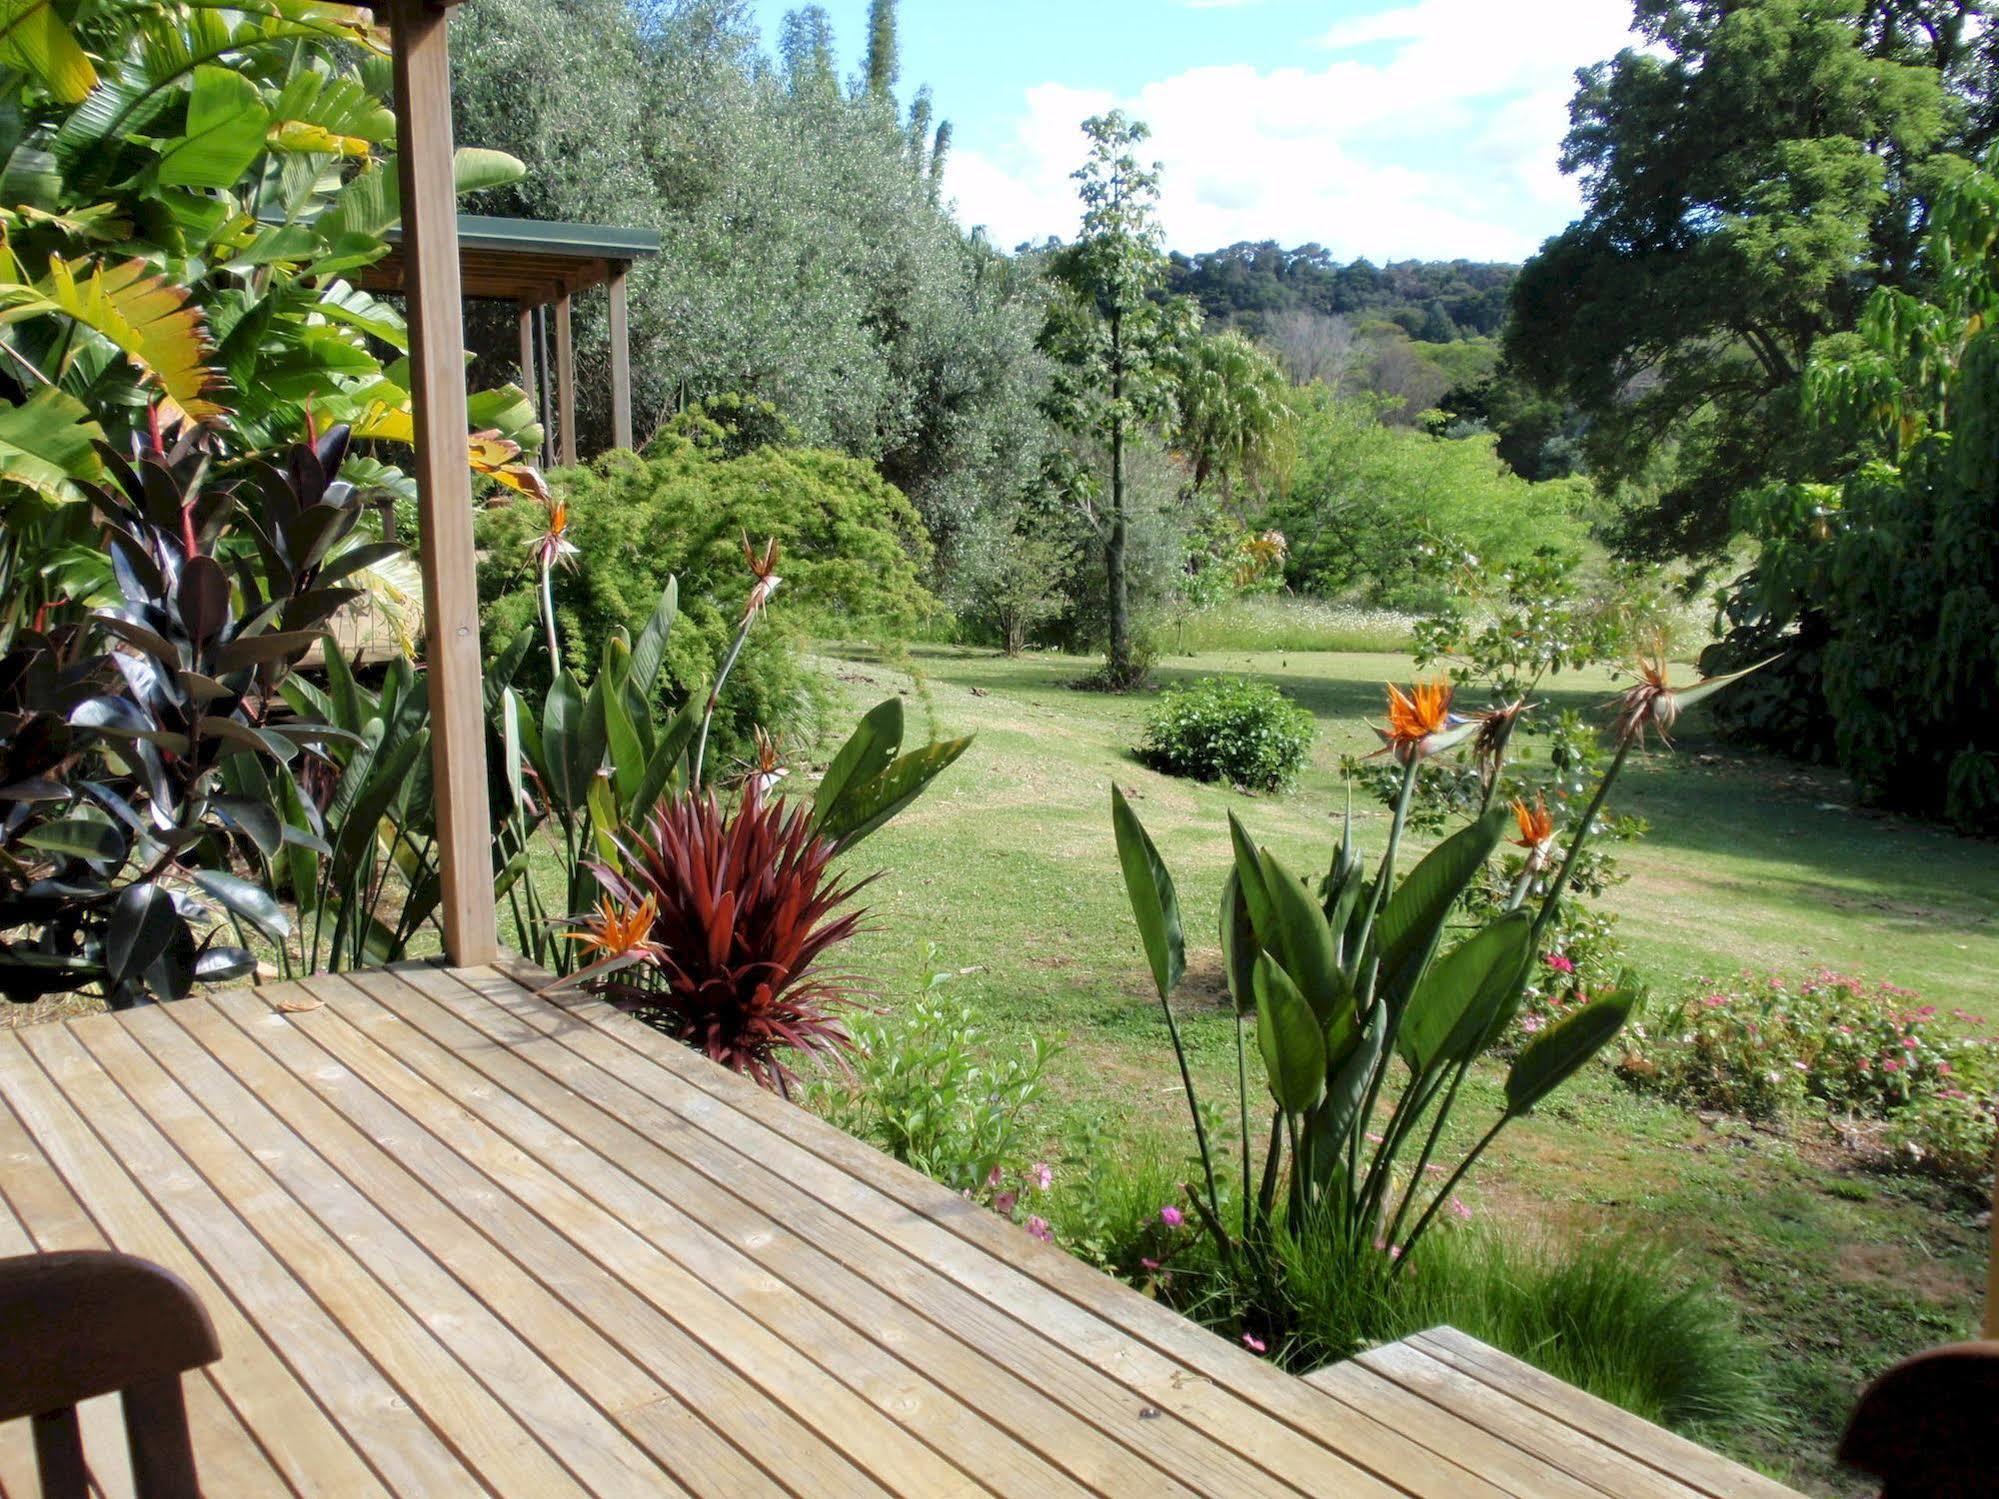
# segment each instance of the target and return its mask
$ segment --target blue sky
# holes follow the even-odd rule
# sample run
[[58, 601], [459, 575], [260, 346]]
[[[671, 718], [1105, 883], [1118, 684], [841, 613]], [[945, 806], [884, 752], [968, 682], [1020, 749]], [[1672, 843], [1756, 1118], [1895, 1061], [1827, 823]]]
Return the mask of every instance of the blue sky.
[[[1520, 259], [1576, 215], [1577, 190], [1555, 165], [1575, 70], [1628, 45], [1629, 0], [1010, 0], [901, 0], [902, 98], [927, 81], [957, 134], [946, 187], [964, 223], [985, 225], [999, 244], [1073, 232], [1078, 214], [1068, 173], [1081, 158], [1080, 121], [1090, 114], [1120, 104], [1153, 126], [1152, 153], [1164, 166], [1161, 214], [1172, 248], [1202, 251], [1245, 238], [1322, 243], [1341, 256]], [[864, 47], [867, 0], [823, 0], [833, 18], [843, 76], [857, 70]], [[774, 39], [786, 0], [756, 0], [766, 39]]]

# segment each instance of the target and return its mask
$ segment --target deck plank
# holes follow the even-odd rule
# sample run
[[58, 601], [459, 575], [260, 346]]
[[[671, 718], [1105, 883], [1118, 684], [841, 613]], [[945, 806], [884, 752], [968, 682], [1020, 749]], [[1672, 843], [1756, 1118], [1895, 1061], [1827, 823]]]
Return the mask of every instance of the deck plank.
[[[0, 1094], [51, 1165], [87, 1203], [105, 1245], [147, 1258], [178, 1273], [202, 1302], [215, 1327], [224, 1357], [210, 1369], [213, 1381], [290, 1486], [300, 1493], [337, 1492], [368, 1496], [389, 1492], [329, 1411], [306, 1394], [286, 1364], [122, 1165], [58, 1089], [42, 1074], [18, 1036], [0, 1043]], [[229, 1284], [236, 1284], [235, 1266], [224, 1267]], [[41, 1248], [80, 1246], [42, 1242]]]
[[[465, 1372], [454, 1380], [478, 1392], [462, 1412], [464, 1420], [495, 1421], [498, 1431], [517, 1427], [586, 1490], [608, 1494], [659, 1481], [658, 1468], [516, 1334], [492, 1304], [470, 1292], [390, 1215], [411, 1207], [392, 1177], [370, 1175], [365, 1192], [332, 1167], [183, 1033], [161, 1008], [125, 1018], [126, 1037], [196, 1102], [239, 1160], [252, 1162], [292, 1196], [326, 1236], [343, 1246], [357, 1271], [371, 1278], [446, 1348]], [[538, 1460], [521, 1461], [506, 1453], [506, 1470], [492, 1476], [503, 1492], [558, 1493], [565, 1483]], [[480, 1429], [472, 1439], [491, 1447], [494, 1430]]]
[[[0, 1035], [0, 1252], [111, 1245], [163, 1263], [186, 1278], [215, 1320], [225, 1357], [187, 1381], [191, 1425], [207, 1491], [235, 1495], [881, 1495], [1412, 1495], [1576, 1499], [1773, 1499], [1788, 1492], [1443, 1328], [1301, 1380], [1289, 1376], [586, 995], [530, 993], [545, 977], [513, 962], [470, 970], [418, 965], [219, 994]], [[0, 1428], [0, 1496], [35, 1490], [24, 1424]], [[108, 1405], [85, 1415], [92, 1461], [123, 1433]], [[101, 1499], [124, 1499], [120, 1475], [107, 1464]]]
[[[266, 999], [236, 990], [213, 1004], [275, 1046], [295, 1038], [309, 1043], [319, 1060], [303, 1063], [326, 1094], [348, 1078], [392, 1107], [396, 1116], [383, 1122], [386, 1138], [462, 1184], [483, 1211], [509, 1214], [511, 1232], [536, 1249], [536, 1264], [551, 1283], [589, 1298], [597, 1326], [631, 1329], [637, 1349], [668, 1362], [674, 1388], [693, 1390], [697, 1405], [737, 1434], [741, 1445], [777, 1469], [785, 1485], [801, 1493], [880, 1493], [884, 1487], [841, 1453], [840, 1443], [771, 1397], [739, 1366], [747, 1359], [731, 1338], [749, 1321], [691, 1279], [647, 1259], [639, 1236], [507, 1140], [481, 1127], [460, 1099], [449, 1098], [344, 1020], [339, 1012], [353, 993], [323, 978], [317, 991], [337, 995], [325, 1010], [277, 1016]], [[780, 1383], [804, 1384], [797, 1367], [782, 1367]], [[641, 1259], [661, 1277], [634, 1272], [631, 1257]], [[807, 1385], [808, 1405], [825, 1387]], [[362, 1103], [364, 1117], [382, 1117], [379, 1110]], [[718, 1310], [718, 1326], [705, 1317]]]
[[1389, 1344], [1358, 1356], [1352, 1363], [1378, 1374], [1487, 1431], [1554, 1470], [1565, 1473], [1599, 1493], [1627, 1499], [1700, 1499], [1699, 1491], [1599, 1441], [1430, 1356], [1420, 1348], [1406, 1342]]
[[[456, 1152], [419, 1117], [402, 1109], [392, 1077], [361, 1077], [342, 1060], [340, 1029], [300, 1024], [301, 1018], [274, 1013], [267, 1000], [238, 992], [215, 997], [210, 1014], [183, 1019], [190, 1029], [230, 1025], [259, 1042], [273, 1059], [302, 1080], [354, 1127], [418, 1171], [569, 1309], [585, 1329], [627, 1356], [637, 1368], [656, 1367], [649, 1399], [617, 1409], [621, 1419], [646, 1416], [683, 1441], [695, 1469], [738, 1492], [756, 1492], [758, 1482], [800, 1495], [870, 1495], [882, 1492], [829, 1445], [781, 1410], [619, 1278], [601, 1274], [578, 1246], [517, 1197], [476, 1160]], [[714, 1428], [672, 1426], [670, 1407], [679, 1397]], [[482, 1150], [483, 1166], [510, 1178], [511, 1158]], [[296, 991], [272, 990], [278, 999]]]
[[[0, 1099], [0, 1245], [3, 1255], [70, 1249], [104, 1249], [108, 1243], [62, 1180]], [[222, 1395], [210, 1370], [188, 1375], [183, 1382], [191, 1432], [203, 1451], [214, 1454], [203, 1473], [216, 1492], [253, 1496], [291, 1493]], [[114, 1419], [95, 1443], [86, 1424], [85, 1455], [92, 1465], [116, 1476], [99, 1484], [100, 1494], [124, 1494], [132, 1489], [122, 1418]], [[40, 1492], [34, 1482], [23, 1483], [6, 1455], [17, 1443], [33, 1473], [31, 1442], [26, 1426], [0, 1423], [0, 1496], [13, 1492], [33, 1497]], [[105, 1397], [103, 1404], [117, 1415], [115, 1397]]]
[[[940, 1407], [940, 1391], [870, 1355], [871, 1345], [813, 1315], [814, 1309], [780, 1280], [742, 1271], [692, 1220], [540, 1114], [530, 1101], [494, 1086], [349, 984], [341, 1000], [305, 1020], [320, 1032], [344, 1024], [355, 1034], [342, 1045], [373, 1044], [398, 1061], [435, 1097], [453, 1099], [467, 1118], [438, 1120], [463, 1148], [492, 1139], [513, 1156], [512, 1187], [537, 1202], [583, 1250], [683, 1323], [717, 1357], [725, 1359], [888, 1487], [916, 1494], [971, 1494], [984, 1489], [980, 1421], [952, 1433], [965, 1441], [957, 1463], [915, 1435], [934, 1419], [964, 1420], [964, 1412]], [[805, 1327], [819, 1364], [773, 1329], [787, 1323]], [[660, 1249], [656, 1240], [673, 1242], [678, 1258]]]
[[[549, 1351], [550, 1366], [630, 1438], [649, 1460], [634, 1476], [660, 1495], [689, 1492], [671, 1473], [692, 1455], [734, 1484], [751, 1485], [766, 1477], [675, 1401], [661, 1402], [662, 1387], [652, 1375], [583, 1320], [528, 1268], [510, 1258], [460, 1210], [471, 1203], [470, 1193], [445, 1194], [451, 1183], [419, 1176], [409, 1168], [426, 1164], [420, 1153], [405, 1160], [364, 1134], [226, 1020], [194, 1006], [171, 1006], [150, 1013], [173, 1022], [176, 1036], [148, 1035], [156, 1054], [198, 1047], [228, 1084], [218, 1087], [232, 1115], [298, 1142], [368, 1185], [377, 1201], [394, 1202], [396, 1223], [472, 1296], [488, 1307], [502, 1308], [514, 1334], [536, 1349]], [[447, 1290], [436, 1291], [446, 1301], [457, 1299]]]
[[1671, 1475], [1713, 1499], [1797, 1499], [1796, 1492], [1689, 1440], [1619, 1408], [1453, 1328], [1437, 1326], [1407, 1340], [1435, 1358], [1583, 1432], [1650, 1467]]
[[[890, 1245], [871, 1238], [752, 1157], [700, 1135], [672, 1112], [670, 1097], [640, 1093], [532, 1027], [504, 1013], [446, 974], [401, 973], [401, 996], [371, 979], [369, 990], [406, 1020], [471, 1061], [498, 1083], [536, 1073], [571, 1090], [574, 1100], [558, 1106], [560, 1121], [643, 1176], [653, 1188], [718, 1226], [751, 1257], [813, 1297], [826, 1297], [864, 1336], [892, 1338], [897, 1356], [914, 1360], [1025, 1444], [1098, 1491], [1188, 1494], [1187, 1479], [1256, 1492], [1292, 1492], [1226, 1461], [1179, 1420], [1140, 1417], [1144, 1399], [1108, 1400], [1102, 1382], [1054, 1341], [988, 1307]], [[490, 1044], [480, 1050], [463, 1043], [475, 1034]], [[1033, 1369], [1033, 1384], [1014, 1371]]]
[[[578, 1025], [564, 1034], [583, 1046], [595, 1032], [625, 1054], [619, 1064], [640, 1087], [672, 1092], [670, 1077], [692, 1085], [678, 1105], [685, 1117], [719, 1139], [742, 1141], [764, 1160], [973, 1290], [1047, 1326], [1079, 1353], [1133, 1381], [1155, 1407], [1176, 1409], [1218, 1443], [1310, 1494], [1335, 1483], [1355, 1494], [1389, 1491], [1485, 1494], [1504, 1492], [1350, 1406], [1343, 1405], [949, 1192], [911, 1170], [593, 999], [562, 990], [549, 998]], [[525, 964], [463, 971], [462, 977], [489, 1000], [521, 1015], [536, 1003], [520, 985], [547, 980]]]

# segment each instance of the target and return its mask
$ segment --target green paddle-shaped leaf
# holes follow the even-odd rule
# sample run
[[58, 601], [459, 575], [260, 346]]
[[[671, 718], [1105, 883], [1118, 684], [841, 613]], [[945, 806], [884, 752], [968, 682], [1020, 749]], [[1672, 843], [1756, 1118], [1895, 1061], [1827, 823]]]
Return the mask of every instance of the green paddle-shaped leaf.
[[1116, 784], [1112, 785], [1112, 816], [1116, 845], [1127, 891], [1160, 997], [1164, 1000], [1177, 985], [1186, 970], [1182, 922], [1174, 884], [1153, 843]]

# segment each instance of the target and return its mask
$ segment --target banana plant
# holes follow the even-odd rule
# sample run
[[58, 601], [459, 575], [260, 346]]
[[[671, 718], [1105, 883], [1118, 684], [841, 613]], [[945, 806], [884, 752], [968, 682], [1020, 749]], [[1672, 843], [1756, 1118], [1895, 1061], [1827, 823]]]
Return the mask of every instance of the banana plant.
[[[399, 215], [386, 37], [366, 8], [317, 0], [167, 0], [156, 5], [0, 0], [0, 62], [17, 79], [10, 107], [0, 115], [0, 508], [32, 495], [48, 505], [71, 501], [101, 477], [94, 441], [123, 448], [149, 407], [208, 428], [223, 461], [276, 448], [300, 430], [343, 424], [390, 455], [410, 440], [410, 378], [398, 359], [408, 342], [401, 315], [345, 280], [381, 256]], [[466, 462], [497, 483], [538, 492], [540, 481], [527, 460], [542, 439], [529, 402], [512, 386], [476, 397]], [[464, 193], [517, 179], [523, 166], [503, 153], [467, 148], [458, 154], [457, 186]]]
[[[1194, 1125], [1204, 1179], [1188, 1198], [1228, 1261], [1264, 1277], [1279, 1273], [1273, 1247], [1280, 1190], [1287, 1233], [1344, 1235], [1356, 1248], [1373, 1243], [1402, 1266], [1465, 1175], [1508, 1125], [1527, 1114], [1610, 1041], [1644, 1000], [1631, 974], [1528, 1041], [1508, 1066], [1500, 1110], [1434, 1187], [1432, 1170], [1471, 1069], [1492, 1050], [1518, 1011], [1541, 941], [1611, 786], [1649, 725], [1664, 734], [1679, 711], [1742, 673], [1675, 691], [1658, 662], [1648, 662], [1611, 726], [1619, 750], [1581, 819], [1537, 909], [1529, 904], [1535, 873], [1555, 867], [1554, 839], [1524, 807], [1489, 810], [1443, 840], [1397, 880], [1410, 795], [1421, 761], [1472, 740], [1482, 724], [1452, 719], [1443, 685], [1392, 695], [1385, 748], [1403, 764], [1402, 792], [1380, 864], [1369, 875], [1349, 814], [1325, 875], [1308, 881], [1229, 816], [1233, 863], [1224, 885], [1218, 931], [1237, 1022], [1237, 1118], [1241, 1172], [1230, 1211], [1170, 1000], [1185, 971], [1185, 934], [1175, 885], [1152, 840], [1120, 790], [1112, 788], [1112, 825], [1124, 882], [1168, 1027]], [[1515, 822], [1531, 843], [1530, 868], [1503, 914], [1466, 933], [1450, 929], [1462, 899]], [[1247, 1038], [1252, 1031], [1271, 1105], [1271, 1121], [1255, 1183]], [[1486, 736], [1487, 753], [1504, 754], [1505, 736]]]

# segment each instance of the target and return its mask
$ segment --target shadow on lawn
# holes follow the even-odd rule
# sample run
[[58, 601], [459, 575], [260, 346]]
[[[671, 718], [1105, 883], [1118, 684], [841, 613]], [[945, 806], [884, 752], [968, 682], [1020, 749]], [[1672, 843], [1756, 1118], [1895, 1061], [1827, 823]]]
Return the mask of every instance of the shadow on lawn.
[[[1653, 743], [1620, 784], [1615, 805], [1651, 823], [1646, 842], [1663, 850], [1758, 860], [1755, 888], [1788, 904], [1853, 908], [1854, 914], [1909, 929], [1947, 925], [1977, 930], [1999, 923], [1999, 846], [1910, 820], [1854, 807], [1851, 788], [1837, 771], [1725, 745], [1708, 732], [1705, 709], [1696, 708], [1679, 724], [1670, 749]], [[1355, 675], [1313, 670], [1311, 653], [1287, 653], [1302, 669], [1274, 671], [1238, 662], [1168, 660], [1156, 666], [1150, 688], [1099, 702], [1127, 704], [1126, 713], [1141, 717], [1160, 688], [1234, 673], [1277, 685], [1324, 722], [1352, 724], [1381, 721], [1383, 707], [1381, 661], [1354, 659]], [[1093, 666], [1092, 658], [1036, 654], [1005, 662], [991, 652], [924, 646], [913, 649], [925, 672], [941, 683], [1041, 698], [1064, 694]], [[1617, 686], [1555, 678], [1536, 693], [1555, 712], [1574, 710], [1589, 719], [1607, 723]], [[1483, 694], [1467, 693], [1465, 706], [1483, 706]]]

